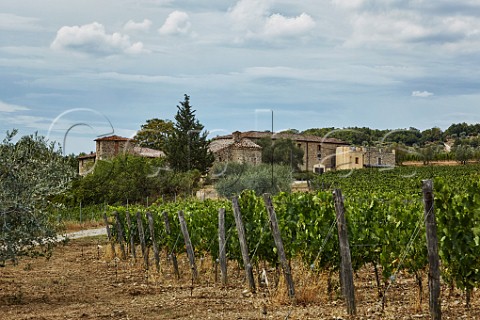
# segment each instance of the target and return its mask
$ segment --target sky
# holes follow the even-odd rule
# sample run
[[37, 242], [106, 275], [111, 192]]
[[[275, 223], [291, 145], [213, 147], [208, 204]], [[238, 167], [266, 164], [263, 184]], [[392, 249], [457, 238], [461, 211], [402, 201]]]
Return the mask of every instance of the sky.
[[240, 130], [273, 130], [363, 126], [380, 129], [400, 129], [414, 127], [423, 130], [434, 127], [445, 130], [452, 122], [480, 123], [480, 0], [243, 0], [235, 1], [201, 0], [1, 0], [0, 5], [0, 124], [1, 134], [16, 128], [20, 135], [38, 133], [60, 143], [67, 154], [94, 151], [94, 138], [114, 134], [131, 138], [147, 119], [157, 118], [173, 120], [179, 103], [187, 94], [199, 120], [212, 137]]

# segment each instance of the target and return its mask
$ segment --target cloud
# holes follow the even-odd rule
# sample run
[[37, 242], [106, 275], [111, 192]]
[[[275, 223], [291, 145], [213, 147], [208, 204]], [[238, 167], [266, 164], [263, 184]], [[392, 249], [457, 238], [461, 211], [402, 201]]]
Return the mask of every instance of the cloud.
[[427, 2], [423, 1], [406, 1], [390, 0], [386, 1], [368, 0], [333, 0], [334, 5], [346, 15], [344, 20], [349, 21], [351, 28], [351, 32], [345, 40], [345, 45], [350, 47], [369, 46], [385, 47], [385, 45], [398, 48], [398, 47], [424, 45], [428, 46], [432, 45], [447, 49], [461, 51], [478, 51], [480, 47], [480, 22], [476, 13], [480, 7], [472, 8], [473, 4], [469, 4], [465, 1], [456, 5], [448, 4], [444, 1]]
[[37, 18], [25, 17], [12, 14], [4, 13], [0, 13], [0, 30], [15, 31], [37, 31], [42, 28], [37, 24], [38, 20]]
[[29, 108], [21, 106], [10, 104], [0, 101], [0, 112], [13, 113], [13, 112], [30, 110]]
[[107, 34], [104, 26], [99, 23], [95, 22], [93, 23], [81, 26], [65, 26], [59, 29], [55, 38], [51, 45], [51, 49], [62, 50], [70, 50], [88, 54], [99, 55], [110, 55], [126, 53], [129, 54], [138, 54], [146, 51], [143, 47], [143, 43], [139, 42], [131, 43], [129, 36], [118, 33]]
[[260, 28], [268, 14], [268, 10], [273, 3], [273, 1], [269, 0], [263, 0], [259, 1], [251, 0], [240, 0], [233, 7], [229, 9], [228, 15], [234, 23], [236, 28], [246, 30]]
[[413, 91], [411, 95], [413, 97], [427, 98], [434, 95], [434, 93], [426, 91]]
[[152, 24], [152, 21], [148, 19], [145, 19], [141, 22], [136, 22], [132, 20], [129, 20], [124, 26], [124, 30], [129, 31], [135, 31], [133, 32], [139, 31], [144, 32], [148, 32]]
[[274, 1], [268, 0], [259, 1], [255, 0], [240, 0], [228, 11], [228, 15], [233, 23], [233, 28], [243, 34], [239, 40], [242, 41], [246, 39], [258, 39], [266, 41], [275, 40], [281, 38], [300, 37], [307, 34], [314, 28], [316, 23], [312, 17], [306, 13], [302, 13], [298, 16], [294, 17], [290, 17], [277, 13], [273, 14], [269, 12]]
[[175, 11], [170, 13], [165, 22], [162, 26], [158, 31], [161, 35], [186, 35], [190, 32], [191, 28], [191, 24], [190, 19], [187, 13], [182, 11]]
[[269, 17], [266, 22], [264, 28], [263, 34], [267, 36], [295, 36], [304, 34], [311, 30], [315, 25], [315, 21], [307, 14], [303, 12], [300, 16], [292, 18], [285, 17], [279, 14], [274, 14]]

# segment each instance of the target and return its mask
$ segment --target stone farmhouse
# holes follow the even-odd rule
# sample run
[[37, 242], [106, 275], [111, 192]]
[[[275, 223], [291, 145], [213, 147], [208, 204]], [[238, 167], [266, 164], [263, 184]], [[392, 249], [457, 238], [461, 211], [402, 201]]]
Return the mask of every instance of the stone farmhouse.
[[281, 139], [289, 139], [295, 142], [297, 146], [304, 151], [303, 165], [299, 166], [302, 171], [314, 171], [321, 172], [334, 169], [336, 168], [336, 148], [342, 146], [347, 146], [347, 143], [337, 139], [331, 138], [324, 138], [316, 136], [286, 133], [277, 133], [253, 131], [241, 132], [237, 131], [229, 135], [214, 137], [211, 143], [211, 149], [215, 156], [216, 161], [223, 162], [233, 161], [238, 162], [249, 162], [255, 164], [261, 163], [261, 148], [256, 142], [262, 138]]
[[395, 166], [395, 150], [388, 151], [384, 148], [368, 147], [360, 147], [344, 146], [342, 147], [338, 147], [336, 153], [337, 170], [357, 169], [362, 168], [369, 167], [386, 168]]
[[217, 137], [212, 140], [209, 147], [215, 158], [215, 162], [234, 162], [243, 163], [260, 164], [262, 159], [262, 147], [246, 137], [242, 137], [242, 132], [236, 131], [230, 136]]
[[96, 143], [96, 152], [86, 155], [78, 157], [79, 163], [79, 174], [83, 176], [89, 173], [92, 169], [97, 161], [102, 160], [109, 160], [116, 156], [123, 154], [129, 154], [152, 158], [159, 158], [166, 155], [161, 151], [137, 146], [134, 140], [128, 138], [115, 135], [110, 136], [99, 138], [94, 140]]

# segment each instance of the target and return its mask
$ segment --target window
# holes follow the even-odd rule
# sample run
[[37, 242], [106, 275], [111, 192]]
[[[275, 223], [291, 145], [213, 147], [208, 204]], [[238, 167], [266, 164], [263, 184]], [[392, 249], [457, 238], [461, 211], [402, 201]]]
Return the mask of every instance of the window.
[[382, 165], [382, 158], [380, 157], [377, 158], [377, 163], [378, 165]]
[[359, 158], [357, 157], [355, 157], [355, 164], [359, 164]]

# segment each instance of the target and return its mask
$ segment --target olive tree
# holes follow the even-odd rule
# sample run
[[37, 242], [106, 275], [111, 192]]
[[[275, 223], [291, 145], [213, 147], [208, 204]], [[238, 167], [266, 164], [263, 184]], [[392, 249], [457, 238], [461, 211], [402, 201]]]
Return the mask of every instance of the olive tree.
[[258, 195], [266, 193], [276, 194], [280, 192], [290, 192], [293, 179], [292, 171], [289, 166], [277, 165], [272, 166], [268, 164], [253, 165], [248, 163], [237, 163], [232, 162], [228, 163], [218, 163], [212, 167], [212, 171], [213, 179], [216, 180], [214, 186], [219, 195], [226, 197], [239, 194], [244, 190], [253, 190]]
[[50, 248], [52, 242], [56, 236], [55, 227], [50, 218], [49, 209], [52, 205], [51, 198], [65, 191], [71, 179], [77, 174], [61, 152], [56, 143], [47, 141], [37, 134], [21, 137], [17, 142], [13, 142], [18, 130], [14, 130], [6, 133], [6, 137], [0, 145], [0, 262], [4, 264], [6, 260], [17, 261], [18, 257], [24, 255], [36, 255], [43, 252], [37, 248]]

